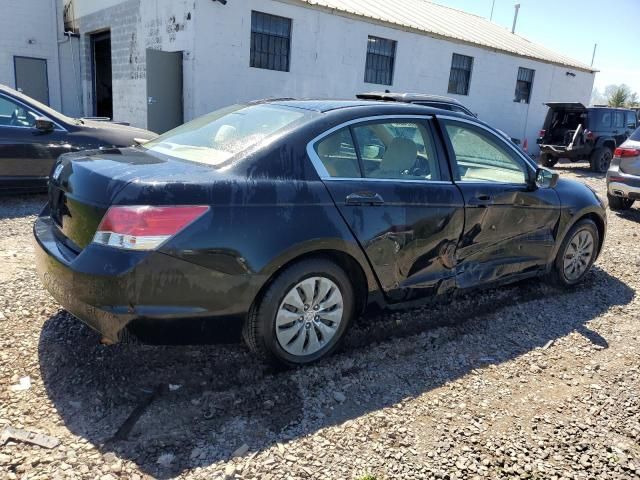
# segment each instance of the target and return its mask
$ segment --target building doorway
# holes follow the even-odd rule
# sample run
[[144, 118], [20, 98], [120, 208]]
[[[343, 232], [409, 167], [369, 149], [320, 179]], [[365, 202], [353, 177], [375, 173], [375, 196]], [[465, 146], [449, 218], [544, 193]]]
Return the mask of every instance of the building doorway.
[[113, 118], [112, 79], [111, 42], [110, 31], [106, 31], [97, 34], [91, 35], [91, 49], [93, 81], [93, 106], [95, 116]]
[[183, 123], [183, 51], [169, 52], [146, 49], [146, 70], [147, 104], [147, 128], [157, 133], [163, 133]]

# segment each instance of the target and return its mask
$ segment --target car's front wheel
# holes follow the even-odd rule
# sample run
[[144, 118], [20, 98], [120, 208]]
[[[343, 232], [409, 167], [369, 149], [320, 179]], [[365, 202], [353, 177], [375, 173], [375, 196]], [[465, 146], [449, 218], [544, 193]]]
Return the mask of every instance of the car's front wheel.
[[264, 360], [289, 366], [303, 365], [314, 362], [332, 353], [340, 343], [354, 314], [354, 290], [345, 272], [332, 261], [323, 259], [307, 259], [289, 266], [276, 277], [261, 297], [253, 306], [244, 325], [243, 336], [249, 348]]
[[625, 197], [614, 196], [607, 194], [608, 201], [610, 209], [617, 211], [627, 210], [632, 207], [633, 203], [634, 203], [634, 199], [624, 198]]
[[584, 219], [577, 222], [570, 230], [563, 241], [558, 252], [554, 263], [554, 267], [551, 274], [553, 283], [560, 286], [567, 287], [574, 285], [580, 282], [590, 270], [597, 256], [599, 245], [599, 233], [597, 227], [593, 221], [589, 219]]

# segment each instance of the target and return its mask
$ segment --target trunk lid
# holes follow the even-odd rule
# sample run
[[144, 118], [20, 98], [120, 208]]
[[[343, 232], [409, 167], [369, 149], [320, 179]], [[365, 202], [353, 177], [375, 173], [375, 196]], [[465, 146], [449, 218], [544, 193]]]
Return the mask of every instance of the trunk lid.
[[151, 205], [170, 204], [179, 204], [190, 198], [188, 192], [191, 188], [202, 189], [204, 184], [213, 182], [212, 176], [219, 178], [219, 173], [209, 167], [189, 162], [147, 154], [143, 149], [128, 148], [91, 151], [62, 155], [53, 170], [49, 184], [49, 203], [50, 215], [58, 228], [57, 235], [67, 246], [78, 253], [91, 242], [99, 224], [109, 207], [115, 204], [147, 204]]

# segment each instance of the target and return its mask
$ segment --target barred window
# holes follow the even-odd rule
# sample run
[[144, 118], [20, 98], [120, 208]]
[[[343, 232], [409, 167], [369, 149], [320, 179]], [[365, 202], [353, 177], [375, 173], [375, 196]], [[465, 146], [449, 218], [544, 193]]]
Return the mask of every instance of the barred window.
[[371, 36], [368, 37], [367, 53], [365, 71], [365, 82], [370, 83], [387, 85], [391, 85], [393, 80], [393, 76], [396, 46], [397, 41]]
[[523, 101], [528, 104], [530, 101], [532, 86], [534, 78], [535, 70], [519, 67], [517, 80], [516, 85], [515, 93], [515, 97], [514, 101], [519, 103]]
[[473, 57], [453, 53], [448, 89], [448, 93], [463, 95], [468, 95], [469, 91], [470, 81], [473, 63]]
[[259, 12], [252, 10], [251, 25], [251, 35], [250, 66], [265, 69], [288, 72], [290, 67], [290, 59], [291, 19]]

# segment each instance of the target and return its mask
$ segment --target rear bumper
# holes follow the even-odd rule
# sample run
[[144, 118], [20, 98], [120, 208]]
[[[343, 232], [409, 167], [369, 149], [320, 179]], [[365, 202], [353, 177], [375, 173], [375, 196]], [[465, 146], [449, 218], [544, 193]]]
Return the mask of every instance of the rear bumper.
[[[180, 321], [189, 319], [244, 318], [259, 287], [260, 279], [256, 274], [229, 275], [159, 252], [133, 252], [91, 244], [77, 255], [60, 242], [56, 234], [57, 227], [49, 216], [44, 211], [35, 222], [34, 231], [37, 270], [45, 287], [64, 308], [101, 334], [107, 340], [117, 342], [121, 329], [138, 320], [147, 328], [163, 330], [169, 325], [175, 327]], [[172, 343], [169, 338], [162, 343]]]
[[613, 164], [607, 173], [606, 182], [607, 180], [607, 190], [609, 195], [635, 199], [640, 199], [640, 176], [630, 175], [620, 171], [618, 165]]

